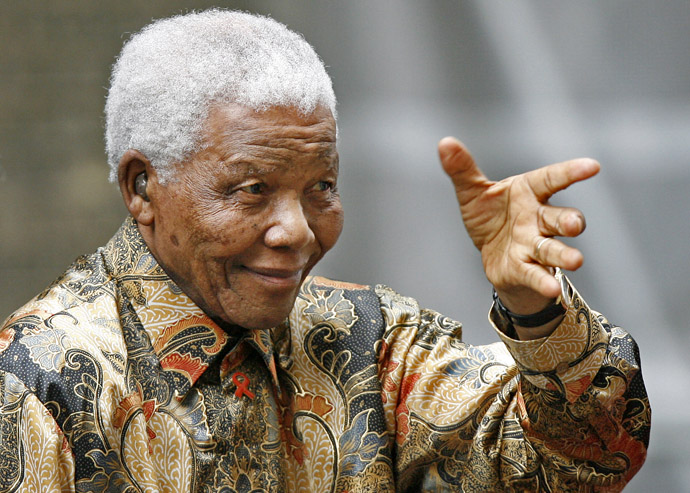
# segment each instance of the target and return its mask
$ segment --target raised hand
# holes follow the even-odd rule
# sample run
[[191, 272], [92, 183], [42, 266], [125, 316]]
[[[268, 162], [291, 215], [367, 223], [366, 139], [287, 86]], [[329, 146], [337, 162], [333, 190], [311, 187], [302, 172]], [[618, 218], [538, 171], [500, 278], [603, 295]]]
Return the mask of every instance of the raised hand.
[[439, 153], [443, 167], [453, 182], [465, 226], [476, 247], [480, 250], [486, 276], [493, 285], [505, 306], [516, 313], [526, 314], [538, 312], [560, 294], [560, 285], [553, 275], [554, 266], [573, 271], [582, 266], [583, 256], [580, 251], [552, 237], [556, 236], [575, 237], [585, 230], [585, 219], [579, 209], [549, 206], [548, 198], [572, 184], [593, 177], [600, 169], [599, 163], [591, 159], [577, 159], [548, 166], [496, 182], [490, 181], [481, 171], [464, 145], [452, 137], [446, 137], [439, 142]]

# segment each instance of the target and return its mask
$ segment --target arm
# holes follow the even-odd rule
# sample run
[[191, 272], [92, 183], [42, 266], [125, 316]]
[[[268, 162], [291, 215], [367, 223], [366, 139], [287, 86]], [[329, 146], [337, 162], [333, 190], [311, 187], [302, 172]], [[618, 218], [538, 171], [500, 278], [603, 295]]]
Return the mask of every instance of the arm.
[[[579, 159], [556, 164], [497, 182], [489, 181], [479, 169], [465, 147], [452, 137], [439, 142], [439, 152], [444, 169], [452, 180], [466, 229], [481, 254], [485, 272], [505, 307], [512, 312], [524, 315], [538, 312], [562, 295], [566, 298], [567, 312], [540, 327], [511, 326], [492, 308], [492, 320], [520, 371], [514, 389], [507, 385], [495, 396], [500, 402], [504, 397], [510, 404], [497, 417], [504, 434], [513, 418], [518, 419], [520, 431], [513, 436], [525, 439], [536, 456], [524, 455], [515, 462], [524, 472], [531, 469], [530, 461], [535, 460], [548, 483], [570, 485], [583, 483], [619, 491], [643, 464], [648, 442], [650, 411], [640, 371], [637, 347], [630, 336], [590, 309], [568, 281], [554, 276], [558, 268], [574, 270], [582, 266], [583, 254], [553, 236], [575, 237], [585, 230], [585, 218], [577, 209], [551, 206], [548, 201], [551, 196], [577, 182], [594, 176], [599, 170], [599, 163], [589, 159]], [[498, 434], [494, 437], [499, 448], [507, 444]]]
[[620, 491], [644, 464], [649, 438], [651, 413], [640, 368], [638, 347], [632, 337], [619, 327], [611, 324], [601, 315], [591, 310], [565, 277], [564, 284], [569, 293], [568, 309], [562, 320], [549, 337], [521, 342], [506, 336], [505, 322], [492, 310], [491, 319], [514, 359], [521, 374], [515, 396], [520, 424], [529, 443], [542, 458], [545, 475], [557, 484], [561, 480], [598, 487], [603, 491]]
[[[569, 308], [556, 330], [547, 338], [517, 342], [499, 331], [504, 342], [485, 346], [471, 346], [460, 342], [461, 326], [429, 310], [420, 310], [416, 303], [385, 289], [377, 289], [387, 324], [380, 362], [383, 399], [389, 422], [394, 423], [397, 487], [410, 490], [497, 491], [620, 491], [643, 464], [648, 441], [650, 412], [640, 371], [637, 347], [630, 336], [591, 310], [577, 292], [568, 284], [571, 294]], [[501, 330], [501, 322], [494, 317], [494, 324]]]

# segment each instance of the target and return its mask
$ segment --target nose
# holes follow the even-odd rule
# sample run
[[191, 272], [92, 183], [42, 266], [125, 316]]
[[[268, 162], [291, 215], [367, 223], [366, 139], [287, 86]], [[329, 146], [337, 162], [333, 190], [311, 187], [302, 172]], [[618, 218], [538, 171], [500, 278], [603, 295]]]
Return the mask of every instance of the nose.
[[264, 239], [266, 245], [272, 248], [289, 248], [294, 250], [298, 250], [315, 241], [315, 237], [301, 203], [297, 198], [290, 198], [281, 201], [274, 209], [270, 227], [266, 231]]

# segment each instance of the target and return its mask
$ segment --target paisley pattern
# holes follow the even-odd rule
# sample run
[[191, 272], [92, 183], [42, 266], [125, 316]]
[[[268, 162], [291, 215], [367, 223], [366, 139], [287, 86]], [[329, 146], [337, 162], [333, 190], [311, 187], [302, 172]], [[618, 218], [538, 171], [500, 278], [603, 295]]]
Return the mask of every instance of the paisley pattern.
[[568, 283], [570, 306], [563, 323], [550, 338], [521, 342], [509, 338], [509, 329], [492, 310], [491, 318], [503, 342], [475, 348], [462, 342], [460, 325], [383, 286], [373, 288], [311, 277], [304, 283], [289, 319], [277, 328], [234, 333], [223, 330], [194, 305], [157, 265], [130, 217], [105, 248], [77, 260], [54, 284], [6, 320], [0, 334], [0, 491], [236, 492], [543, 491], [619, 491], [643, 464], [649, 434], [650, 410], [640, 372], [637, 347], [629, 335], [591, 310]]

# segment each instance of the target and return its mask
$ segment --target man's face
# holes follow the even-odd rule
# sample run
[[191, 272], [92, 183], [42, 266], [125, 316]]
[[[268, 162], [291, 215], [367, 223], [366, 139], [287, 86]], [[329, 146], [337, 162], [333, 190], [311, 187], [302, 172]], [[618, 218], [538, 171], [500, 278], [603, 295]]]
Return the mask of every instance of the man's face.
[[338, 168], [334, 119], [328, 109], [319, 108], [310, 116], [302, 116], [292, 108], [275, 108], [259, 113], [241, 106], [232, 104], [216, 106], [210, 114], [205, 131], [206, 148], [179, 166], [174, 179], [149, 187], [152, 207], [156, 210], [152, 238], [146, 240], [160, 264], [190, 298], [213, 318], [246, 328], [269, 328], [283, 321], [291, 310], [300, 285], [312, 268], [336, 242], [342, 229], [343, 213], [336, 187]]

